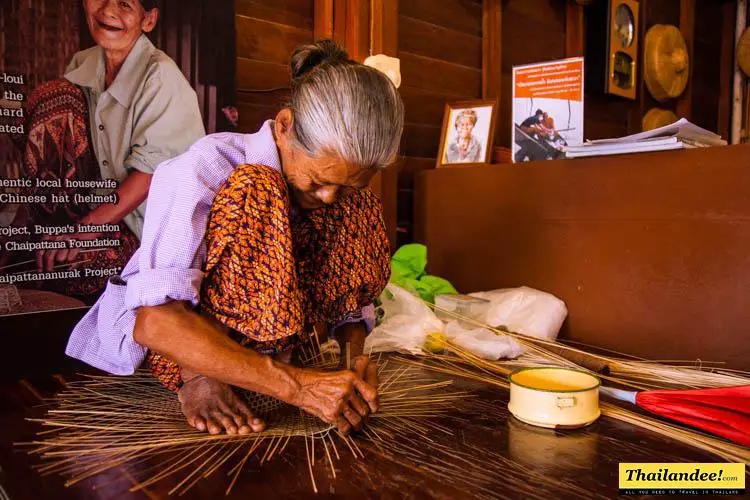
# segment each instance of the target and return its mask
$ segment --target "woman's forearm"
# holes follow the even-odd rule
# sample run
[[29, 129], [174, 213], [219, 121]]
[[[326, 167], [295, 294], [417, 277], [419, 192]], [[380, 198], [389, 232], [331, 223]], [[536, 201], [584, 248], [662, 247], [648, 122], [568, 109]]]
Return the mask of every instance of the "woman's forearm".
[[138, 310], [134, 334], [135, 341], [171, 359], [182, 368], [228, 384], [271, 396], [293, 404], [297, 398], [300, 386], [298, 368], [281, 363], [241, 346], [226, 335], [214, 322], [190, 310], [181, 303], [174, 302], [160, 306], [143, 307]]
[[94, 209], [84, 218], [83, 222], [87, 224], [115, 224], [120, 222], [123, 218], [131, 213], [147, 198], [152, 178], [153, 175], [138, 171], [133, 171], [120, 185], [115, 192], [119, 201], [115, 204], [103, 204]]

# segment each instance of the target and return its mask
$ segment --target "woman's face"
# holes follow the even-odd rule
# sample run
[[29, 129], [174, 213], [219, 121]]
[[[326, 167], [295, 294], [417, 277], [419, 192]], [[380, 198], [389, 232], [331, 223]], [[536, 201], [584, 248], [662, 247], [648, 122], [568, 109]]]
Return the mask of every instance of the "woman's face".
[[292, 115], [288, 109], [283, 109], [277, 116], [275, 124], [275, 135], [285, 176], [290, 188], [292, 196], [296, 202], [302, 209], [311, 210], [331, 204], [354, 189], [361, 189], [367, 187], [375, 174], [377, 169], [372, 168], [362, 169], [358, 165], [348, 164], [335, 155], [327, 155], [316, 158], [309, 157], [305, 151], [294, 145], [292, 138]]
[[470, 117], [464, 116], [459, 121], [457, 125], [457, 129], [459, 137], [463, 139], [468, 139], [471, 135], [474, 125], [473, 121]]
[[146, 12], [139, 0], [84, 0], [84, 5], [88, 27], [95, 42], [104, 49], [110, 51], [129, 51], [143, 32], [151, 32], [155, 27], [158, 17], [158, 8]]

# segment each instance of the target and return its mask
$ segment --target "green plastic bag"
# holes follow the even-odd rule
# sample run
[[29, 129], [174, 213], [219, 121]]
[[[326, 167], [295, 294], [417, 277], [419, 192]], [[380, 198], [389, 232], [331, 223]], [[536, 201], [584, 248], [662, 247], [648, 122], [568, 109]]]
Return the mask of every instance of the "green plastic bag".
[[427, 248], [420, 244], [410, 244], [400, 247], [392, 258], [391, 269], [391, 282], [433, 304], [436, 295], [446, 295], [459, 293], [448, 280], [438, 277], [425, 274], [427, 262]]

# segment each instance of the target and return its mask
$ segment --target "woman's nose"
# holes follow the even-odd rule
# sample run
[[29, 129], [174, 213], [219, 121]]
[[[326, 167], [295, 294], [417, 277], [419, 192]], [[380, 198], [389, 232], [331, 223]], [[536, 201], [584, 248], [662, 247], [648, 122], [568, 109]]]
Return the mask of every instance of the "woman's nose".
[[104, 15], [112, 17], [116, 16], [117, 6], [117, 0], [105, 0], [101, 6], [100, 12]]
[[317, 198], [322, 202], [326, 204], [330, 204], [335, 202], [337, 200], [339, 192], [339, 186], [323, 186], [317, 189], [316, 194]]

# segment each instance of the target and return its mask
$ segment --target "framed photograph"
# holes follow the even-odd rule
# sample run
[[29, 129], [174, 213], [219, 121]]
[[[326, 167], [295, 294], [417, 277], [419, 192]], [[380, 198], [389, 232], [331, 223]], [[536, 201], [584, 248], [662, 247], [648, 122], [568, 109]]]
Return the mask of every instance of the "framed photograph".
[[439, 152], [437, 160], [437, 167], [462, 166], [489, 164], [491, 160], [493, 148], [495, 125], [498, 104], [496, 99], [469, 101], [446, 103]]

